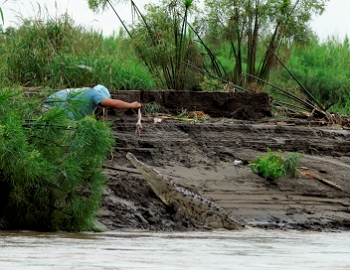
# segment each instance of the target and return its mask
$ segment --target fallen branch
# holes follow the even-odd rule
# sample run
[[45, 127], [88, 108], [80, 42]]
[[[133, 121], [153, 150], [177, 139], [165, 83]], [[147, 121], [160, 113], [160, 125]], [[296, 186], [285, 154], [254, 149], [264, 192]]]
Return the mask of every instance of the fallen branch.
[[102, 168], [107, 169], [119, 171], [131, 173], [140, 174], [140, 172], [139, 171], [135, 169], [127, 168], [112, 166], [106, 165], [102, 165]]
[[332, 187], [341, 191], [344, 191], [344, 189], [340, 186], [334, 183], [319, 176], [317, 176], [309, 172], [303, 172], [299, 171], [302, 175], [307, 176], [311, 179], [315, 179], [321, 182], [322, 183]]

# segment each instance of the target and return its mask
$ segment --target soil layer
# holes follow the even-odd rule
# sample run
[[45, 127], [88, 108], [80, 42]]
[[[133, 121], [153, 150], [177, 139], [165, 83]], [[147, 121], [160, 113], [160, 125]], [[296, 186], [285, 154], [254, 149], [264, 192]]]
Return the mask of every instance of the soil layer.
[[[104, 193], [103, 204], [99, 214], [98, 225], [108, 230], [124, 228], [173, 231], [182, 230], [196, 230], [190, 220], [177, 220], [173, 209], [165, 206], [156, 196], [141, 175], [125, 158], [127, 152], [133, 153], [138, 159], [152, 166], [176, 183], [209, 198], [224, 208], [237, 220], [252, 227], [271, 229], [325, 231], [350, 230], [350, 131], [318, 121], [298, 120], [278, 121], [269, 117], [251, 117], [255, 120], [241, 120], [230, 118], [216, 118], [205, 121], [181, 121], [170, 115], [144, 116], [142, 120], [143, 129], [140, 136], [135, 135], [135, 126], [137, 119], [137, 111], [119, 111], [109, 110], [107, 120], [112, 122], [116, 138], [115, 154], [105, 161], [104, 169], [109, 181], [108, 186]], [[267, 147], [275, 151], [282, 150], [282, 156], [292, 152], [302, 153], [299, 170], [304, 173], [295, 178], [283, 177], [272, 180], [267, 180], [252, 172], [249, 163], [257, 156], [265, 155]], [[242, 161], [242, 165], [234, 165], [236, 161]]]

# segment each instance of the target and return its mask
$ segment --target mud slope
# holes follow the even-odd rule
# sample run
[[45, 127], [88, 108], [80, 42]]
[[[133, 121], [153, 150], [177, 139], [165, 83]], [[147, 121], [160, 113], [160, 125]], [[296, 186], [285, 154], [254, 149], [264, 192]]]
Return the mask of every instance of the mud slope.
[[[311, 126], [308, 122], [297, 123], [281, 123], [274, 121], [248, 121], [220, 119], [211, 122], [194, 124], [187, 121], [179, 121], [172, 119], [164, 119], [159, 123], [154, 123], [153, 118], [143, 118], [143, 129], [140, 137], [135, 135], [136, 114], [120, 113], [107, 117], [113, 124], [114, 133], [118, 136], [113, 159], [105, 161], [105, 171], [109, 180], [109, 187], [105, 191], [103, 205], [99, 215], [99, 225], [110, 230], [121, 228], [140, 228], [154, 230], [184, 230], [195, 229], [189, 220], [176, 220], [172, 209], [165, 207], [159, 199], [155, 196], [142, 177], [125, 158], [126, 152], [131, 152], [141, 160], [155, 167], [175, 182], [211, 199], [231, 213], [238, 220], [251, 226], [272, 229], [322, 230], [350, 230], [350, 202], [349, 198], [350, 160], [350, 132], [346, 130], [336, 130], [329, 126]], [[281, 178], [271, 182], [251, 173], [248, 162], [258, 155], [265, 155], [267, 146], [274, 150], [280, 149], [285, 153], [297, 151], [304, 154], [301, 162], [301, 171], [312, 174], [314, 178], [306, 176], [295, 178]], [[322, 182], [316, 179], [324, 179], [330, 181], [342, 190]], [[233, 166], [233, 160], [243, 160], [243, 166]]]

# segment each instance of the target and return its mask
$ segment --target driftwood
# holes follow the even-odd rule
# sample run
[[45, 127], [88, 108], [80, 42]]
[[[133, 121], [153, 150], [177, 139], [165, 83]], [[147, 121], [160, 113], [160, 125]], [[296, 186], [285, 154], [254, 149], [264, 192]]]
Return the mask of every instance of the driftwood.
[[140, 172], [136, 169], [129, 168], [116, 166], [104, 165], [102, 165], [102, 168], [107, 169], [119, 171], [131, 173], [138, 174], [140, 174]]
[[332, 182], [317, 175], [313, 174], [309, 172], [301, 172], [300, 170], [300, 174], [305, 175], [303, 176], [307, 176], [311, 179], [315, 179], [321, 182], [322, 183], [332, 187], [341, 191], [344, 191], [344, 189], [340, 186]]

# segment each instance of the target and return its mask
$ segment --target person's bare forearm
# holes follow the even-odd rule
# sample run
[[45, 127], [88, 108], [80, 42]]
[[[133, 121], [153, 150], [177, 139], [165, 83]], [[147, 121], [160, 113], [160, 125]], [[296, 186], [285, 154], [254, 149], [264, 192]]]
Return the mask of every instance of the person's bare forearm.
[[133, 102], [131, 103], [120, 100], [113, 100], [114, 102], [113, 101], [114, 105], [113, 108], [118, 109], [138, 109], [140, 106], [138, 102]]
[[101, 101], [100, 104], [101, 105], [105, 107], [113, 108], [118, 109], [137, 109], [141, 107], [141, 105], [140, 103], [136, 101], [131, 103], [116, 99], [109, 99], [109, 98]]

